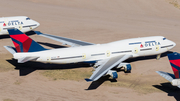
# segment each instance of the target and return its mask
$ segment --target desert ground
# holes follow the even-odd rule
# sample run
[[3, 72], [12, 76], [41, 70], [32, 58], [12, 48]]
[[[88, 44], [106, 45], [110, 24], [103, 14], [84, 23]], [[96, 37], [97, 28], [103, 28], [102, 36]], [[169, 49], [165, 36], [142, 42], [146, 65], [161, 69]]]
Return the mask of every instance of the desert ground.
[[[90, 77], [93, 70], [92, 68], [83, 64], [69, 64], [65, 65], [28, 62], [24, 64], [17, 64], [17, 61], [12, 59], [12, 55], [2, 46], [8, 45], [9, 46], [14, 46], [8, 35], [4, 35], [0, 36], [0, 101], [80, 101], [92, 100], [105, 101], [169, 101], [180, 101], [180, 89], [171, 85], [170, 83], [156, 73], [155, 71], [163, 71], [172, 73], [172, 70], [168, 61], [167, 54], [173, 52], [180, 52], [180, 0], [103, 0], [1, 0], [0, 9], [1, 17], [14, 16], [27, 16], [41, 24], [35, 31], [40, 31], [44, 33], [81, 40], [97, 44], [105, 43], [130, 38], [150, 36], [163, 36], [170, 40], [176, 42], [177, 46], [170, 51], [163, 54], [161, 60], [156, 60], [154, 56], [144, 57], [131, 59], [127, 61], [132, 64], [132, 69], [131, 73], [118, 72], [119, 78], [115, 81], [111, 81], [106, 78], [102, 78], [96, 82], [87, 82], [83, 79]], [[37, 35], [32, 32], [25, 33], [31, 38], [40, 43], [43, 47], [51, 49], [54, 48], [62, 47], [61, 43]]]

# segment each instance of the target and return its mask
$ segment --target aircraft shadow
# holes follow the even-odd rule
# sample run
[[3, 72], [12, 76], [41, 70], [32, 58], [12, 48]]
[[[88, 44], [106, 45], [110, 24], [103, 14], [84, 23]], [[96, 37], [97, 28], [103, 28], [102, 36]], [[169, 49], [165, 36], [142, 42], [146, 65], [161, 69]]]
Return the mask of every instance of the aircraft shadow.
[[84, 89], [87, 90], [92, 90], [96, 89], [102, 84], [106, 81], [114, 82], [118, 82], [117, 81], [116, 79], [111, 80], [113, 79], [109, 79], [109, 76], [104, 76], [102, 77], [96, 81], [93, 81], [88, 88], [89, 89]]
[[[0, 35], [0, 39], [6, 39], [11, 37], [8, 35]], [[29, 36], [36, 34], [34, 31], [30, 31], [28, 32], [24, 33]]]
[[154, 85], [152, 86], [167, 93], [168, 96], [172, 96], [177, 100], [175, 101], [180, 101], [180, 89], [178, 87], [170, 85], [172, 84], [168, 82], [164, 83], [159, 84], [161, 85]]
[[31, 73], [36, 70], [54, 70], [65, 69], [69, 69], [80, 68], [89, 67], [89, 66], [88, 64], [78, 63], [74, 64], [76, 63], [68, 64], [52, 64], [48, 63], [36, 62], [31, 61], [24, 63], [21, 64], [16, 62], [18, 61], [14, 59], [11, 60], [5, 60], [7, 61], [13, 65], [14, 67], [15, 65], [15, 69], [18, 70], [19, 70], [19, 75], [21, 76], [25, 76]]

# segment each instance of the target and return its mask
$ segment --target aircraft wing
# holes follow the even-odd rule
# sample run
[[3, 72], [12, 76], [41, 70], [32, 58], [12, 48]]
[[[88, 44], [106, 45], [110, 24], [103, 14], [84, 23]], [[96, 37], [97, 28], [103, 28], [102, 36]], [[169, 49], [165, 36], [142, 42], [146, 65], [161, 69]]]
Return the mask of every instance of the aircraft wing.
[[38, 31], [35, 31], [35, 33], [44, 37], [49, 38], [53, 40], [58, 41], [62, 43], [64, 44], [62, 45], [69, 45], [73, 47], [80, 46], [93, 45], [93, 43], [90, 43], [79, 40], [72, 39], [63, 37], [57, 36], [46, 34], [44, 34]]
[[166, 72], [160, 71], [156, 71], [159, 75], [163, 77], [169, 81], [172, 82], [173, 79], [175, 79], [175, 76], [172, 74]]
[[90, 81], [94, 81], [98, 80], [101, 76], [105, 75], [110, 69], [114, 68], [114, 67], [122, 62], [127, 59], [133, 56], [131, 55], [122, 55], [114, 57], [104, 60], [100, 66], [95, 70], [89, 79], [84, 79], [89, 82]]
[[25, 57], [18, 59], [18, 63], [24, 63], [29, 61], [38, 59], [40, 57], [36, 56], [32, 56], [30, 57]]

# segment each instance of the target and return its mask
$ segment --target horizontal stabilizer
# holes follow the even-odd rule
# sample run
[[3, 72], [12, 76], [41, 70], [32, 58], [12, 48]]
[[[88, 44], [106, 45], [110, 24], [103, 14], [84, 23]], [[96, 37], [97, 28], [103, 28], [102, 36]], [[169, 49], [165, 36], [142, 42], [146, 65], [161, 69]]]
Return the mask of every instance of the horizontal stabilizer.
[[175, 79], [175, 76], [172, 74], [166, 72], [160, 71], [156, 71], [159, 75], [163, 77], [167, 80], [171, 82], [172, 82], [173, 79]]
[[16, 53], [16, 49], [14, 47], [10, 46], [4, 46], [11, 54], [15, 54]]
[[73, 47], [80, 46], [93, 45], [93, 43], [86, 42], [79, 40], [72, 39], [58, 36], [56, 36], [48, 34], [44, 34], [38, 31], [36, 31], [34, 32], [38, 35], [40, 35], [47, 38], [57, 41], [63, 43], [63, 45], [69, 45]]
[[35, 57], [31, 56], [33, 57], [25, 57], [18, 59], [18, 63], [23, 63], [34, 60], [38, 59], [40, 57], [34, 56]]

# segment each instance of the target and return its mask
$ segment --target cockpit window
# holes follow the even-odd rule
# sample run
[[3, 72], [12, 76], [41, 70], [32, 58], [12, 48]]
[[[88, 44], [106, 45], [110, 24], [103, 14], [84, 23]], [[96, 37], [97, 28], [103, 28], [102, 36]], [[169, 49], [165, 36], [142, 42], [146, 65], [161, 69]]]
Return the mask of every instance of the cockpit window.
[[30, 18], [26, 18], [26, 20], [30, 20]]
[[163, 38], [163, 40], [166, 40], [166, 38]]

